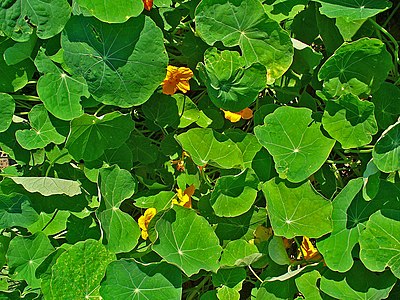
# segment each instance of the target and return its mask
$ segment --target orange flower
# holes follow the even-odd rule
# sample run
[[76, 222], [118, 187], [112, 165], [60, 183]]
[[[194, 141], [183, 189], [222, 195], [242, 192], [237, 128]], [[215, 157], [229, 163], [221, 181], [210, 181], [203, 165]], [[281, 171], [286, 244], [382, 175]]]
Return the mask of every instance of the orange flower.
[[146, 240], [148, 237], [148, 226], [153, 217], [156, 215], [157, 211], [155, 208], [149, 208], [145, 211], [144, 215], [140, 216], [138, 220], [138, 224], [142, 231], [141, 230], [141, 235], [144, 240]]
[[143, 0], [144, 6], [145, 9], [149, 11], [150, 11], [153, 5], [153, 0]]
[[189, 68], [183, 67], [177, 67], [169, 65], [167, 68], [167, 74], [162, 84], [163, 89], [163, 93], [169, 95], [173, 95], [178, 89], [184, 93], [190, 90], [189, 80], [193, 77], [193, 72]]
[[304, 236], [303, 239], [298, 255], [297, 259], [303, 258], [305, 260], [310, 260], [312, 259], [317, 260], [321, 258], [321, 255], [311, 242], [308, 237]]
[[181, 190], [183, 189], [176, 189], [177, 193], [176, 195], [177, 197], [172, 200], [172, 204], [176, 204], [185, 207], [190, 208], [192, 207], [191, 198], [194, 193], [195, 189], [194, 185], [193, 184], [191, 185], [183, 191]]
[[181, 172], [184, 172], [185, 171], [184, 158], [190, 156], [186, 153], [188, 152], [183, 151], [182, 154], [181, 158], [176, 160], [174, 160], [173, 159], [172, 164], [176, 164], [176, 169]]
[[246, 108], [238, 112], [232, 112], [221, 109], [224, 113], [224, 117], [233, 123], [237, 122], [241, 119], [246, 119], [244, 120], [251, 119], [253, 116], [253, 112], [250, 108]]

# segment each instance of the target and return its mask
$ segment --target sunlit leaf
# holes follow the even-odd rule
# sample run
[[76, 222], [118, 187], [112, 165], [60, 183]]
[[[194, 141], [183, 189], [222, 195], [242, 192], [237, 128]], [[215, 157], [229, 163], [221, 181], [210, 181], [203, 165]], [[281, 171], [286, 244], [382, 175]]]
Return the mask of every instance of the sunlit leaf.
[[374, 147], [372, 155], [373, 155], [375, 165], [383, 172], [392, 172], [400, 170], [400, 120], [394, 124], [390, 126], [383, 132], [381, 136], [376, 143]]
[[57, 178], [45, 177], [10, 177], [14, 182], [21, 185], [28, 191], [32, 193], [37, 192], [45, 196], [56, 195], [64, 194], [71, 197], [81, 194], [80, 184], [76, 181]]

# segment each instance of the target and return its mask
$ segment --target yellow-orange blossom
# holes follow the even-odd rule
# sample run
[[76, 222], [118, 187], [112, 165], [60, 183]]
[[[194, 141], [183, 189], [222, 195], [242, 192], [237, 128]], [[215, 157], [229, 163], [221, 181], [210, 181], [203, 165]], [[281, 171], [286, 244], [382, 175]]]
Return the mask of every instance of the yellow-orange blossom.
[[189, 80], [193, 77], [193, 73], [191, 69], [184, 67], [177, 67], [169, 65], [167, 68], [167, 74], [165, 78], [162, 83], [163, 93], [169, 95], [173, 95], [178, 89], [184, 93], [190, 90]]

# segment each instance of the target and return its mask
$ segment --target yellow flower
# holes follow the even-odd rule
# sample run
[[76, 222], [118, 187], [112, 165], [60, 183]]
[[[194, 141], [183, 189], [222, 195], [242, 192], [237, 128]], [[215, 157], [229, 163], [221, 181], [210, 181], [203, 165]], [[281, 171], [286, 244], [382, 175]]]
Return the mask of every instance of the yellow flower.
[[238, 112], [232, 112], [224, 110], [223, 109], [224, 115], [224, 117], [233, 123], [238, 122], [241, 118], [246, 119], [244, 120], [251, 119], [253, 116], [253, 112], [250, 108], [246, 108]]
[[304, 235], [303, 239], [298, 255], [297, 259], [299, 259], [303, 257], [304, 260], [308, 260], [313, 259], [317, 260], [321, 258], [321, 255], [311, 242], [309, 238], [305, 236]]
[[155, 208], [148, 208], [145, 212], [138, 220], [138, 224], [142, 231], [141, 230], [141, 235], [144, 240], [146, 240], [148, 237], [148, 226], [153, 217], [156, 215], [157, 211]]
[[167, 68], [167, 74], [162, 84], [163, 93], [169, 95], [173, 95], [178, 89], [184, 93], [190, 90], [189, 80], [193, 77], [193, 72], [189, 68], [183, 67], [177, 67], [169, 65]]
[[177, 197], [172, 200], [172, 204], [175, 204], [189, 208], [191, 208], [192, 207], [191, 202], [191, 198], [194, 193], [195, 189], [194, 185], [193, 184], [191, 185], [183, 191], [181, 190], [183, 189], [176, 189], [177, 193], [176, 195]]

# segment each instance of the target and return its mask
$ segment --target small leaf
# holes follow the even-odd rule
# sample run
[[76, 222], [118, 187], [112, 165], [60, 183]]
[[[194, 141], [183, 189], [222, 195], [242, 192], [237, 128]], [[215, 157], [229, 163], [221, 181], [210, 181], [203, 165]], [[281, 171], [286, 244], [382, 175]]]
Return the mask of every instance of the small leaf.
[[101, 283], [100, 294], [104, 300], [116, 300], [153, 299], [162, 300], [181, 299], [182, 295], [182, 278], [179, 269], [164, 262], [144, 264], [131, 260], [119, 260], [111, 263], [107, 268], [106, 280]]
[[158, 239], [154, 244], [152, 248], [155, 252], [161, 256], [164, 260], [177, 266], [188, 276], [190, 276], [198, 272], [202, 269], [215, 272], [218, 268], [218, 260], [222, 249], [220, 245], [217, 237], [207, 221], [193, 210], [174, 205], [173, 209], [166, 212], [157, 222], [155, 228], [158, 234]]
[[332, 203], [316, 192], [309, 181], [299, 184], [293, 184], [275, 178], [263, 184], [262, 189], [267, 201], [267, 207], [268, 213], [274, 233], [279, 236], [283, 236], [287, 238], [292, 238], [296, 236], [306, 236], [312, 238], [316, 238], [332, 231]]
[[378, 169], [385, 173], [394, 172], [400, 170], [400, 120], [394, 124], [390, 126], [383, 132], [381, 136], [376, 143], [373, 149], [372, 155], [374, 159], [374, 162]]
[[77, 181], [62, 179], [58, 178], [44, 177], [10, 177], [14, 182], [23, 186], [28, 192], [32, 193], [37, 192], [45, 196], [55, 195], [59, 195], [64, 194], [71, 197], [81, 194], [80, 183]]

